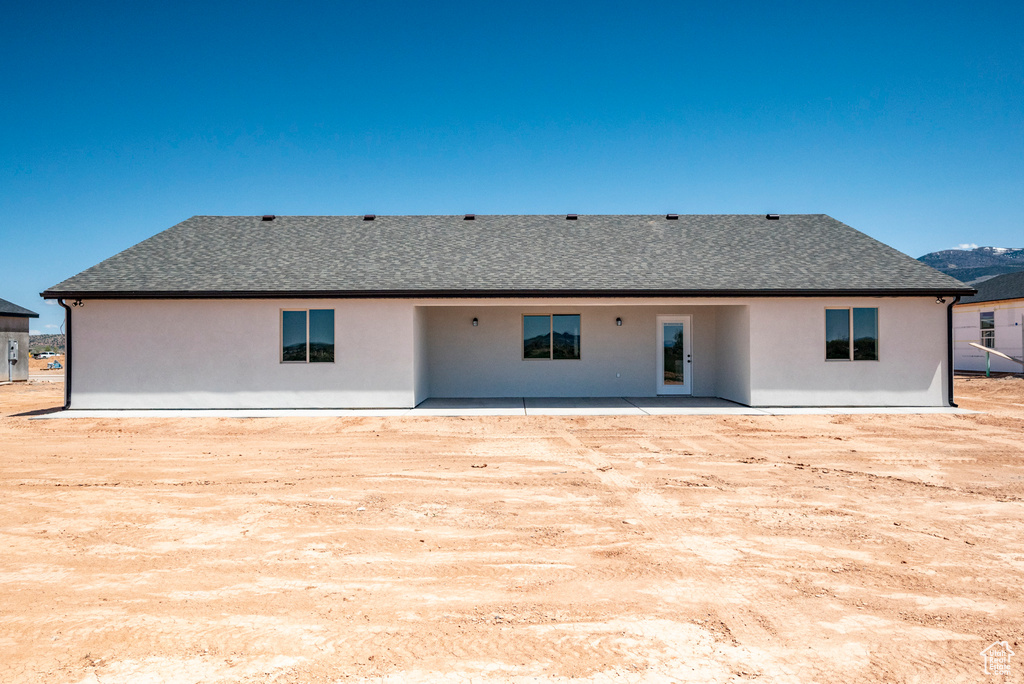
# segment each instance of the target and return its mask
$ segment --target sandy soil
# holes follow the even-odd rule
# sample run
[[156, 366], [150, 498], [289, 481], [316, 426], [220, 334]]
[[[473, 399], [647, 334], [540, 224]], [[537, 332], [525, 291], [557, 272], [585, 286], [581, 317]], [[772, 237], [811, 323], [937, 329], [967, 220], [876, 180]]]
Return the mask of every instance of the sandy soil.
[[[958, 380], [961, 405], [988, 413], [966, 416], [563, 417], [29, 420], [25, 414], [61, 404], [62, 383], [0, 386], [0, 682], [519, 682], [579, 680], [601, 682], [941, 682], [1021, 681], [1024, 670], [1024, 381], [1018, 378]], [[1017, 652], [1010, 676], [985, 676], [982, 648], [1003, 639]]]
[[36, 359], [28, 356], [29, 370], [31, 376], [48, 375], [64, 375], [64, 369], [54, 370], [47, 370], [48, 364], [55, 361], [61, 362], [62, 367], [66, 362], [66, 356], [62, 355], [45, 359]]

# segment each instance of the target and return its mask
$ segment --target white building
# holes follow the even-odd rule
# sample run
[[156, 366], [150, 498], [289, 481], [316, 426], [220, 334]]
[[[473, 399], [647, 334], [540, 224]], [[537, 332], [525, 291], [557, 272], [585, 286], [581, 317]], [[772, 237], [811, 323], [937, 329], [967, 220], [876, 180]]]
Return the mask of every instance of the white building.
[[986, 371], [986, 356], [991, 356], [991, 370], [1002, 372], [1022, 372], [1022, 365], [995, 355], [988, 355], [983, 351], [969, 344], [973, 342], [1019, 359], [1024, 359], [1024, 270], [995, 277], [978, 284], [976, 295], [963, 298], [953, 309], [955, 369], [969, 371]]
[[648, 397], [679, 394], [722, 398], [751, 406], [942, 406], [952, 402], [949, 323], [951, 298], [973, 289], [827, 216], [465, 216], [381, 217], [193, 217], [44, 292], [68, 308], [68, 403], [71, 408], [355, 408], [412, 407], [428, 398], [515, 397]]

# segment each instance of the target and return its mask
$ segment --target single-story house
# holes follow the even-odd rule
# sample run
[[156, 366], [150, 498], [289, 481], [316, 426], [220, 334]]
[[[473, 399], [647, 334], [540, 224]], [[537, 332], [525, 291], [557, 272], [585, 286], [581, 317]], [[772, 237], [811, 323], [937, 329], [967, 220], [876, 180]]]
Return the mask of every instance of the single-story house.
[[943, 406], [952, 403], [951, 304], [975, 290], [826, 215], [568, 215], [342, 216], [194, 216], [41, 293], [67, 308], [67, 403], [70, 408], [361, 408], [412, 407], [429, 398], [534, 397], [649, 397], [661, 395], [715, 396], [750, 406]]
[[[27, 381], [29, 377], [29, 349], [30, 339], [29, 318], [38, 318], [39, 314], [0, 298], [0, 350], [3, 360], [3, 367], [0, 371], [0, 381]], [[12, 349], [12, 342], [17, 346]]]
[[[954, 366], [956, 370], [986, 371], [986, 352], [969, 345], [973, 342], [1019, 359], [1024, 359], [1024, 270], [998, 276], [977, 284], [977, 294], [962, 298], [953, 310], [954, 342]], [[1021, 364], [991, 354], [991, 370], [1002, 372], [1022, 372]]]

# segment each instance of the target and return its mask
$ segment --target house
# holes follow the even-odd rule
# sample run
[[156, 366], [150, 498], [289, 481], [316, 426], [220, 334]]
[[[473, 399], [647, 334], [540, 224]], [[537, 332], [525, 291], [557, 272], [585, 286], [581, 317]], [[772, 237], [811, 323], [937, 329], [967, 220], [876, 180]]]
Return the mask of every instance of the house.
[[[29, 345], [30, 339], [29, 318], [38, 318], [39, 314], [0, 298], [0, 351], [3, 355], [3, 363], [4, 367], [0, 372], [0, 381], [27, 381], [29, 377]], [[16, 344], [16, 348], [12, 352], [12, 343]]]
[[67, 405], [72, 408], [356, 408], [413, 407], [428, 398], [521, 397], [650, 397], [664, 395], [718, 397], [751, 406], [942, 406], [953, 403], [949, 311], [954, 298], [975, 290], [825, 215], [569, 215], [530, 216], [194, 216], [41, 293], [67, 308]]
[[[954, 343], [954, 366], [956, 370], [973, 371], [986, 371], [986, 353], [969, 343], [973, 342], [1019, 359], [1024, 358], [1024, 270], [998, 276], [977, 284], [977, 294], [963, 298], [953, 309]], [[991, 371], [1008, 372], [1022, 372], [1022, 366], [1010, 360], [991, 354]]]

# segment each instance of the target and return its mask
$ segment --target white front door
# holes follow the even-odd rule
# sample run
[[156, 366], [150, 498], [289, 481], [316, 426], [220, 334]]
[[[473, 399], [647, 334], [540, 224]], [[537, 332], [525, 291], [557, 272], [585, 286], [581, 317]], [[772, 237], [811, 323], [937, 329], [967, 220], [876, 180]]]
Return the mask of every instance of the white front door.
[[657, 316], [657, 394], [692, 394], [691, 316], [685, 316]]

